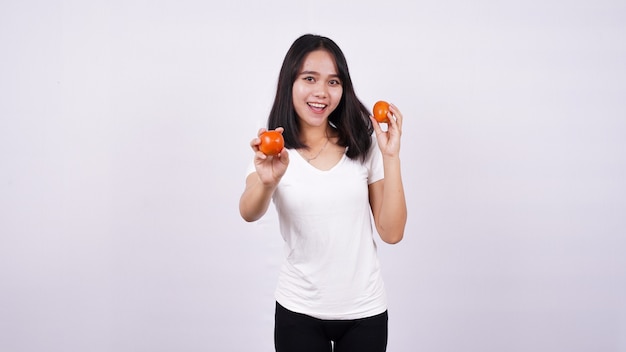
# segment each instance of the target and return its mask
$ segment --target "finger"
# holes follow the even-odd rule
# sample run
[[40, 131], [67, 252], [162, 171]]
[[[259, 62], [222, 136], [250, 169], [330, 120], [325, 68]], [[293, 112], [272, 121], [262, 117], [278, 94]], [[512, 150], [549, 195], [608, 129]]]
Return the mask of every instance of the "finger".
[[389, 122], [388, 123], [389, 128], [392, 128], [396, 126], [397, 122], [397, 118], [390, 109], [387, 117]]
[[256, 137], [257, 138], [252, 139], [250, 143], [251, 148], [255, 151], [257, 151], [259, 150], [259, 146], [261, 142], [260, 138]]
[[402, 115], [398, 109], [389, 105], [389, 114], [393, 113], [393, 117], [389, 117], [389, 126], [390, 130], [402, 131]]
[[400, 136], [401, 134], [401, 121], [395, 118], [390, 120], [390, 123], [388, 129], [390, 139], [395, 139], [395, 138]]
[[259, 136], [263, 133], [267, 131], [267, 129], [265, 128], [260, 128], [258, 131], [257, 136]]
[[269, 157], [262, 152], [257, 149], [257, 151], [255, 153], [255, 158], [261, 160], [265, 160]]
[[287, 165], [289, 162], [289, 153], [286, 148], [283, 148], [279, 154], [278, 155], [279, 160], [284, 164]]
[[282, 133], [284, 132], [284, 128], [282, 127], [278, 127], [277, 126], [276, 131]]
[[403, 116], [401, 112], [395, 105], [391, 104], [390, 105], [390, 114], [391, 112], [394, 116], [394, 118], [398, 124], [400, 128], [401, 128], [403, 120]]
[[379, 124], [379, 122], [370, 115], [369, 117], [372, 122], [373, 127], [376, 134], [377, 135], [378, 135], [383, 132]]
[[389, 119], [388, 125], [388, 129], [387, 129], [389, 132], [397, 130], [399, 130], [401, 121], [391, 108], [390, 104], [390, 109], [388, 115], [388, 121]]

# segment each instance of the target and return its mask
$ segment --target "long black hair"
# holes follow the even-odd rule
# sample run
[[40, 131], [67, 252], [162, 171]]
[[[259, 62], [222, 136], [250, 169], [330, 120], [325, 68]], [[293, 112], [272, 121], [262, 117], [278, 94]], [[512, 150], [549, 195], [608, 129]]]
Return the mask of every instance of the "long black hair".
[[268, 129], [274, 129], [278, 127], [284, 127], [285, 148], [304, 148], [308, 147], [299, 139], [300, 131], [299, 121], [294, 108], [292, 95], [293, 85], [303, 64], [305, 58], [310, 52], [318, 50], [326, 50], [334, 59], [338, 72], [339, 79], [342, 83], [343, 93], [339, 104], [329, 117], [329, 122], [334, 125], [338, 133], [338, 144], [347, 148], [346, 155], [352, 159], [360, 158], [364, 160], [371, 145], [372, 123], [369, 117], [369, 111], [358, 98], [355, 93], [344, 54], [335, 42], [326, 37], [310, 34], [305, 34], [294, 41], [284, 59], [279, 75], [275, 99], [268, 120]]

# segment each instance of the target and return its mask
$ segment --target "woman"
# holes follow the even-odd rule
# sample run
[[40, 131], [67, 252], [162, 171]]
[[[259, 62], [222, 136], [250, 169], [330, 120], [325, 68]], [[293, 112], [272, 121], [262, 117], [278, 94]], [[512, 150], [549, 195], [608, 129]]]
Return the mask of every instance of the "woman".
[[285, 255], [276, 290], [275, 345], [277, 352], [332, 351], [340, 351], [378, 352], [387, 350], [387, 302], [374, 240], [372, 218], [382, 241], [393, 244], [402, 240], [406, 221], [406, 206], [399, 159], [402, 113], [391, 104], [388, 129], [383, 130], [355, 94], [344, 55], [338, 46], [329, 38], [307, 34], [297, 39], [286, 54], [279, 76], [276, 96], [268, 121], [268, 128], [283, 132], [286, 147], [278, 156], [266, 156], [259, 150], [260, 138], [251, 140], [254, 157], [240, 201], [240, 214], [247, 221], [256, 221], [265, 214], [272, 199], [278, 213], [280, 230], [285, 243]]

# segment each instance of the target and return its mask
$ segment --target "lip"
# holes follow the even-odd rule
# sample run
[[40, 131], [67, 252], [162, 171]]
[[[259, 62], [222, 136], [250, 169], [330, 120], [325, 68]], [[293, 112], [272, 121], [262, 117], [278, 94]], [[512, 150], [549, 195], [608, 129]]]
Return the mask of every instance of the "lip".
[[311, 111], [315, 112], [316, 113], [321, 113], [325, 111], [325, 110], [328, 106], [327, 104], [314, 102], [308, 102], [307, 105]]

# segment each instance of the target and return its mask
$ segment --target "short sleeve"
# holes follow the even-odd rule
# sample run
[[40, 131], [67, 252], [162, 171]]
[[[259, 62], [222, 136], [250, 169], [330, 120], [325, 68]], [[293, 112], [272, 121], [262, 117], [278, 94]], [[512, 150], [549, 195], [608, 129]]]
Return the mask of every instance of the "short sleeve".
[[371, 184], [380, 180], [384, 178], [384, 170], [382, 156], [375, 134], [372, 134], [372, 142], [366, 159], [365, 164], [368, 169], [368, 184]]

